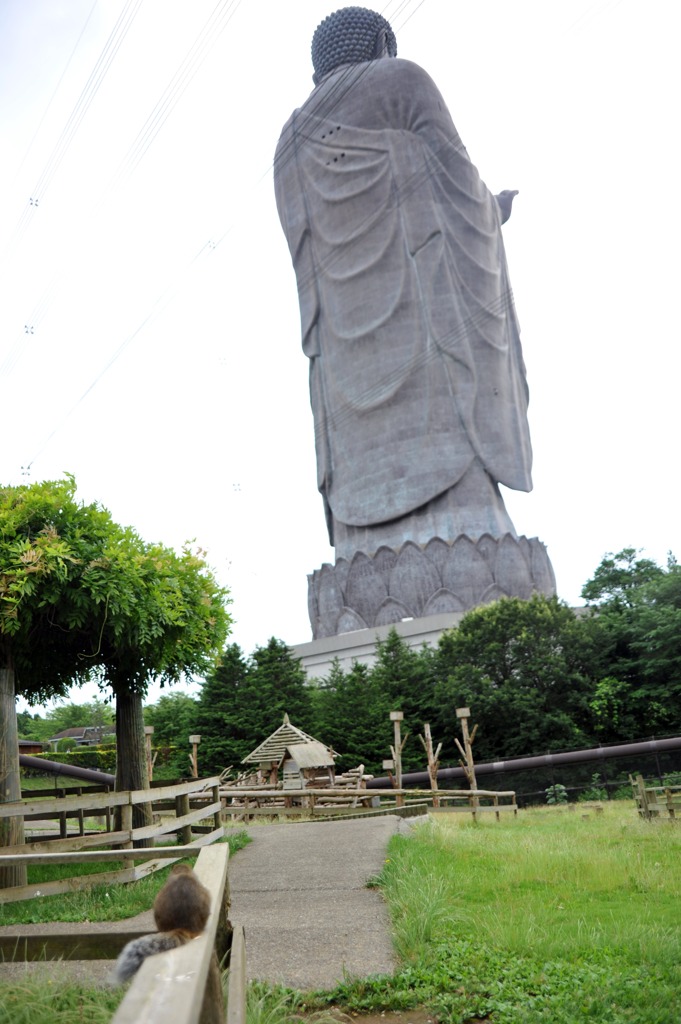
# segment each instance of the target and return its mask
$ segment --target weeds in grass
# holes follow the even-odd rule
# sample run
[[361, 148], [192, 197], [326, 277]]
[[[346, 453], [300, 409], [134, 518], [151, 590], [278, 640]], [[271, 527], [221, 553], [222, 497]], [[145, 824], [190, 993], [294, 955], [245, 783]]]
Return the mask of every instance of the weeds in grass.
[[250, 983], [247, 994], [246, 1017], [247, 1024], [299, 1024], [304, 1017], [306, 1024], [339, 1024], [339, 1015], [325, 1010], [314, 1012], [309, 1012], [302, 993], [291, 989], [262, 982], [255, 981]]
[[300, 994], [292, 990], [278, 986], [271, 986], [264, 983], [252, 982], [249, 986], [247, 994], [247, 1024], [288, 1024], [294, 1018], [300, 1017], [296, 1012], [302, 1004], [302, 998]]
[[63, 984], [55, 980], [35, 977], [23, 979], [19, 982], [12, 981], [2, 984], [2, 997], [0, 1001], [0, 1024], [82, 1024], [108, 1024], [123, 996], [122, 990], [92, 989], [69, 983]]

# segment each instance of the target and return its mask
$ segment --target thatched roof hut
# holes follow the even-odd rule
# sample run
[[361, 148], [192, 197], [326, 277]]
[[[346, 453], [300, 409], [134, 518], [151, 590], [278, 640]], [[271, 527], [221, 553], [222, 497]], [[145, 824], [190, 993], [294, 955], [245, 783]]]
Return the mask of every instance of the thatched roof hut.
[[317, 785], [332, 784], [334, 780], [334, 766], [336, 754], [332, 749], [291, 724], [286, 713], [282, 725], [242, 760], [243, 764], [258, 765], [260, 770], [269, 774], [271, 783], [278, 779], [279, 769], [283, 767], [284, 779], [284, 788], [303, 788], [307, 785]]

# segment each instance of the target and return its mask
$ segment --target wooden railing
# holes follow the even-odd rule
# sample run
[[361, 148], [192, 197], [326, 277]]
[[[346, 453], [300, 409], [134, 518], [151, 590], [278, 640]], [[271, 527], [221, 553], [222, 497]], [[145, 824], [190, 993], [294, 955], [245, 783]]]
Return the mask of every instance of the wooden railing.
[[[243, 928], [232, 931], [228, 918], [229, 901], [228, 868], [229, 847], [223, 843], [199, 849], [194, 871], [211, 895], [211, 912], [203, 934], [183, 946], [147, 958], [134, 978], [111, 1024], [225, 1024], [245, 1024], [246, 1000], [245, 948]], [[149, 933], [145, 930], [99, 931], [97, 925], [75, 925], [69, 934], [51, 933], [48, 924], [40, 935], [0, 937], [0, 959], [7, 961], [59, 959], [115, 959], [126, 943]], [[25, 856], [31, 863], [73, 863], [122, 857], [128, 859], [164, 858], [166, 864], [177, 858], [196, 855], [196, 846], [147, 850], [104, 851], [60, 854], [29, 854]], [[217, 964], [229, 967], [227, 1016], [225, 1011]]]
[[[227, 917], [229, 902], [228, 873], [228, 847], [224, 843], [201, 851], [194, 870], [199, 879], [211, 894], [211, 913], [203, 933], [185, 945], [170, 951], [147, 958], [133, 979], [130, 987], [111, 1024], [215, 1024], [227, 1020], [231, 1024], [245, 1024], [246, 1000], [245, 961], [243, 928], [232, 934]], [[213, 957], [222, 962], [229, 955], [228, 1007], [226, 1016], [220, 992], [216, 992], [211, 973], [215, 971]]]
[[220, 793], [224, 806], [223, 817], [240, 820], [252, 817], [300, 816], [319, 817], [342, 816], [361, 813], [388, 813], [421, 806], [425, 810], [435, 806], [440, 810], [466, 812], [476, 816], [478, 812], [494, 812], [498, 820], [502, 811], [518, 812], [514, 791], [402, 789], [370, 789], [353, 790], [331, 787], [298, 789], [247, 788], [235, 787], [221, 787]]
[[681, 816], [681, 785], [657, 786], [647, 786], [641, 774], [635, 777], [629, 776], [634, 795], [640, 817], [649, 820], [653, 818], [668, 816], [671, 820]]
[[[149, 790], [129, 791], [15, 802], [0, 804], [0, 817], [24, 816], [28, 821], [57, 819], [82, 813], [83, 817], [111, 816], [112, 808], [121, 808], [121, 828], [115, 831], [96, 831], [63, 838], [45, 839], [21, 845], [1, 848], [0, 865], [36, 863], [35, 856], [39, 854], [51, 856], [78, 851], [84, 860], [73, 859], [75, 863], [86, 861], [84, 850], [94, 847], [115, 847], [116, 856], [112, 857], [105, 849], [98, 859], [121, 860], [129, 862], [113, 871], [36, 884], [0, 889], [0, 904], [30, 898], [37, 895], [51, 895], [70, 891], [86, 885], [133, 881], [152, 873], [165, 865], [173, 854], [159, 848], [151, 851], [151, 859], [147, 860], [150, 851], [134, 850], [135, 858], [144, 862], [135, 866], [130, 858], [122, 855], [125, 850], [131, 850], [135, 841], [161, 838], [176, 833], [183, 845], [195, 848], [210, 845], [223, 836], [218, 776]], [[174, 815], [148, 826], [132, 829], [132, 806], [150, 803], [153, 809], [157, 801], [175, 801], [168, 806], [175, 809]], [[213, 828], [193, 838], [192, 825], [212, 817]], [[192, 796], [198, 798], [196, 808], [190, 806]], [[98, 854], [90, 854], [90, 859], [97, 859]]]

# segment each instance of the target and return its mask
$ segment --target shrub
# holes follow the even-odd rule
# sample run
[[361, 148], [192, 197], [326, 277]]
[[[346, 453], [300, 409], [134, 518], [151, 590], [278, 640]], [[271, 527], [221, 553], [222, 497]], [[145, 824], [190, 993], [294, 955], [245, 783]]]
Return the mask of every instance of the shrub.
[[568, 804], [568, 796], [566, 787], [559, 783], [551, 786], [545, 790], [546, 798], [546, 803], [550, 805], [564, 804]]

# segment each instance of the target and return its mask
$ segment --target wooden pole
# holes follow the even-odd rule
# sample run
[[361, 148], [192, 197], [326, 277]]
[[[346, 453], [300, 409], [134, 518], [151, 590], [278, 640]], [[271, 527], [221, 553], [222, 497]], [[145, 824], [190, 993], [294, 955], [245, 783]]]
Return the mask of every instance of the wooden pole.
[[[394, 726], [394, 743], [391, 747], [395, 769], [395, 775], [398, 791], [402, 790], [402, 762], [401, 755], [407, 736], [402, 741], [401, 736], [401, 722], [404, 718], [402, 711], [390, 711], [390, 718]], [[400, 807], [404, 806], [404, 798], [400, 791], [396, 796], [396, 805]]]
[[153, 777], [153, 766], [155, 758], [152, 761], [152, 753], [151, 748], [152, 736], [154, 732], [154, 726], [144, 726], [146, 758], [147, 762], [147, 770], [149, 782], [151, 782]]
[[440, 802], [438, 792], [437, 772], [439, 764], [439, 755], [442, 747], [442, 743], [439, 744], [435, 752], [433, 752], [433, 748], [430, 724], [425, 722], [424, 727], [424, 732], [425, 736], [418, 736], [426, 752], [428, 763], [428, 770], [433, 798], [433, 808], [440, 808]]
[[479, 800], [477, 796], [477, 785], [472, 750], [472, 746], [477, 728], [477, 724], [474, 728], [472, 734], [469, 734], [468, 725], [468, 720], [470, 716], [470, 708], [456, 708], [456, 714], [461, 723], [464, 744], [463, 748], [457, 737], [455, 741], [464, 758], [461, 763], [467, 777], [472, 794], [471, 799], [472, 818], [477, 821], [477, 810], [479, 806]]
[[192, 753], [189, 755], [192, 768], [192, 775], [194, 778], [198, 778], [198, 758], [197, 754], [198, 746], [201, 740], [201, 735], [189, 735], [189, 742], [192, 746]]
[[[21, 790], [17, 722], [15, 699], [14, 669], [0, 668], [0, 803], [13, 803], [21, 801]], [[24, 820], [22, 815], [0, 819], [0, 846], [14, 846], [24, 843]], [[27, 882], [26, 866], [0, 868], [0, 887], [26, 886]]]

